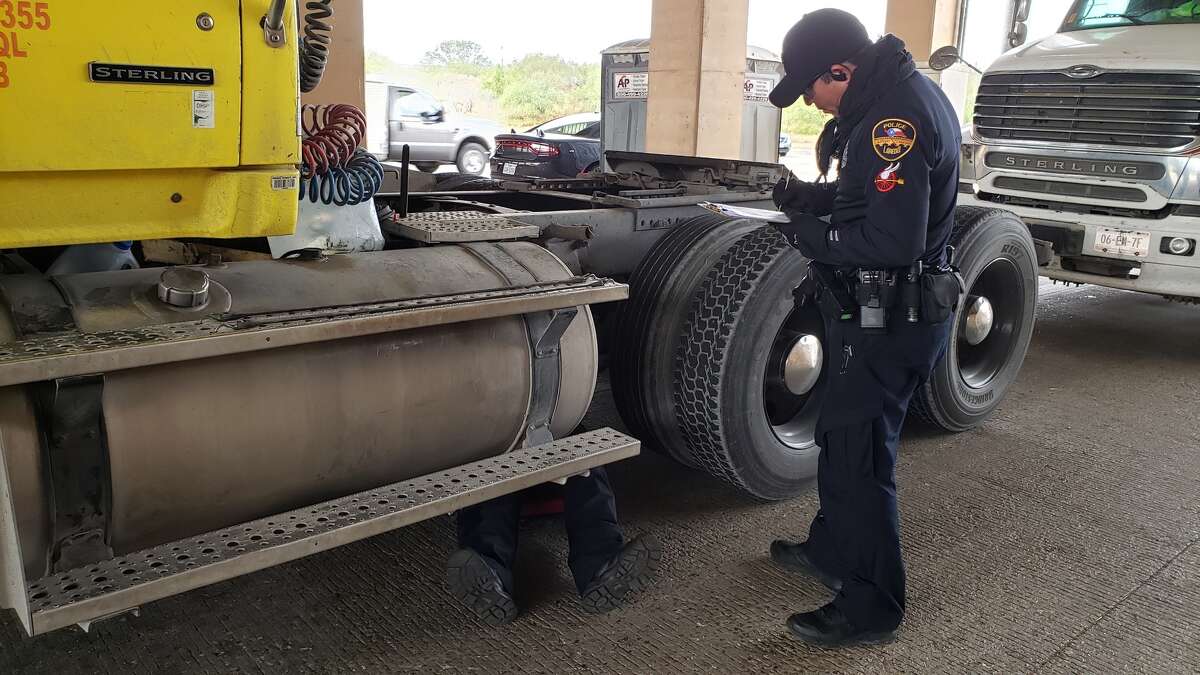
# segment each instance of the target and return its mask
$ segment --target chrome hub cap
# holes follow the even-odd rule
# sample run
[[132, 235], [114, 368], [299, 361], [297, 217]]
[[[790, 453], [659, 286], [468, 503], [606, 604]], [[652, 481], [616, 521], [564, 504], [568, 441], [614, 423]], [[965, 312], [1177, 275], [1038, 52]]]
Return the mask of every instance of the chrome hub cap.
[[789, 391], [798, 396], [806, 394], [810, 392], [820, 376], [823, 363], [823, 349], [820, 341], [816, 336], [805, 334], [797, 338], [789, 350], [783, 364], [783, 379]]
[[993, 306], [987, 298], [982, 296], [972, 296], [967, 299], [966, 308], [966, 314], [963, 325], [963, 336], [967, 343], [973, 346], [981, 344], [991, 332], [993, 327], [995, 318]]

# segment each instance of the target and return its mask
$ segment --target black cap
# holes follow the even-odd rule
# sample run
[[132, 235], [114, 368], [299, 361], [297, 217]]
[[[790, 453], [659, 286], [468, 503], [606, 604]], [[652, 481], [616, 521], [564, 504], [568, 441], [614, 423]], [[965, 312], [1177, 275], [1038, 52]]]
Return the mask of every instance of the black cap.
[[770, 94], [769, 101], [778, 108], [788, 107], [797, 101], [808, 87], [833, 65], [847, 61], [872, 43], [863, 24], [854, 16], [842, 10], [829, 8], [815, 11], [807, 14], [789, 30], [784, 40], [782, 50], [782, 60], [785, 76]]

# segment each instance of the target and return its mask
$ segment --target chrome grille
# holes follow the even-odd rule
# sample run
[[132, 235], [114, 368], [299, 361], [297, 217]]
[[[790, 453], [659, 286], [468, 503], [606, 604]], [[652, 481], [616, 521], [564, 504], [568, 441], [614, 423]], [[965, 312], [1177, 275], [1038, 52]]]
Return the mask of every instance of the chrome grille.
[[1062, 196], [1132, 202], [1147, 202], [1147, 196], [1140, 190], [1132, 188], [1073, 183], [1008, 176], [1002, 176], [995, 179], [993, 184], [997, 188]]
[[1074, 79], [1063, 73], [1004, 73], [987, 75], [982, 79], [974, 110], [976, 131], [983, 139], [991, 141], [1033, 141], [1161, 150], [1176, 150], [1197, 144], [1200, 139], [1200, 74], [1110, 72], [1085, 80]]

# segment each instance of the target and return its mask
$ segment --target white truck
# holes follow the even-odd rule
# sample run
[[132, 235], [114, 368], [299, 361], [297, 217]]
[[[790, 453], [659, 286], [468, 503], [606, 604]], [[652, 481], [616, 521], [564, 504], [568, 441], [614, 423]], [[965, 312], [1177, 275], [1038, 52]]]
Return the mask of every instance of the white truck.
[[[983, 75], [975, 103], [971, 133], [964, 135], [959, 205], [1000, 207], [1016, 214], [1026, 223], [1037, 244], [1040, 272], [1051, 279], [1151, 293], [1186, 302], [1200, 302], [1200, 123], [1200, 3], [1195, 0], [1076, 0], [1056, 33], [1019, 47], [1001, 56]], [[958, 54], [947, 47], [931, 57], [930, 67], [940, 70], [952, 65]], [[1023, 41], [1028, 2], [1015, 11], [1014, 42]]]

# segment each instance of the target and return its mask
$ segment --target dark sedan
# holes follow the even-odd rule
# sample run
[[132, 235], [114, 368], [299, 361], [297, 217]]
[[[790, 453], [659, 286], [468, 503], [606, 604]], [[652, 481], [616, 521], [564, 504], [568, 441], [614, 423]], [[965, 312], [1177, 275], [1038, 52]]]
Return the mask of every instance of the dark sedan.
[[495, 149], [491, 162], [491, 176], [496, 179], [529, 178], [571, 178], [600, 168], [600, 120], [598, 114], [586, 113], [559, 118], [537, 126], [524, 133], [501, 134], [495, 137]]

